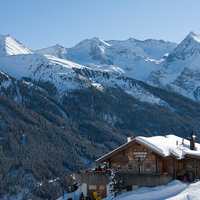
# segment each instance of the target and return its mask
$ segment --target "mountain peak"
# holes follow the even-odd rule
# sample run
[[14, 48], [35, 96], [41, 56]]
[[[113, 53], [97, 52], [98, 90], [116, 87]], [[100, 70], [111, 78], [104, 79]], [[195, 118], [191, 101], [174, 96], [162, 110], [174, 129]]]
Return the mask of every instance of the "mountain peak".
[[99, 43], [100, 39], [98, 37], [94, 37], [89, 40], [94, 41], [98, 41]]
[[180, 60], [187, 60], [189, 57], [194, 56], [198, 54], [199, 56], [200, 48], [200, 35], [197, 34], [193, 32], [190, 32], [178, 46], [171, 52], [167, 58], [167, 60], [168, 64], [175, 61]]
[[96, 37], [94, 37], [90, 39], [86, 39], [78, 43], [75, 47], [90, 46], [99, 46], [103, 45], [104, 46], [112, 46], [106, 42], [105, 41], [100, 39]]
[[57, 44], [51, 47], [63, 48], [66, 48], [62, 46], [63, 45]]
[[0, 33], [0, 56], [14, 55], [23, 54], [31, 54], [32, 52], [21, 43], [15, 39], [15, 38], [10, 35], [1, 35]]
[[197, 34], [192, 31], [190, 31], [188, 35], [189, 37], [197, 35]]
[[33, 53], [40, 54], [45, 54], [54, 56], [59, 58], [64, 59], [67, 53], [67, 49], [64, 47], [58, 44], [56, 44], [56, 45], [48, 47], [43, 49], [33, 51], [35, 52]]
[[186, 39], [191, 39], [197, 41], [195, 42], [200, 42], [200, 35], [195, 33], [192, 31], [186, 36], [185, 40]]

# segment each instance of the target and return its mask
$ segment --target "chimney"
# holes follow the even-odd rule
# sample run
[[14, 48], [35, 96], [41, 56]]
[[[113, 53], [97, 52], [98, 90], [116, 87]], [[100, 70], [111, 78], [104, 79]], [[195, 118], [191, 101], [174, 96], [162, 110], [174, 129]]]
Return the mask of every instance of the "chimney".
[[194, 131], [192, 131], [190, 139], [190, 148], [191, 150], [195, 150], [195, 137], [196, 137], [193, 132]]

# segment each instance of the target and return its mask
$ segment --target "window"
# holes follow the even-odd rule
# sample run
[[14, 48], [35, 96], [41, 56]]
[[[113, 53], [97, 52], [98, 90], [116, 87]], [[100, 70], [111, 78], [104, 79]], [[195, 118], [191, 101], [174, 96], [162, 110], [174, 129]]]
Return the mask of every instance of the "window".
[[127, 191], [132, 191], [132, 185], [128, 185], [126, 188]]
[[132, 170], [132, 165], [129, 164], [128, 166], [128, 170]]
[[148, 169], [150, 169], [150, 164], [147, 164], [146, 167]]
[[135, 152], [138, 150], [135, 148], [132, 150]]
[[155, 153], [151, 151], [151, 157], [154, 158], [155, 157]]
[[188, 161], [186, 165], [187, 168], [194, 168], [194, 162], [192, 161]]
[[122, 169], [122, 166], [121, 165], [117, 165], [117, 169], [120, 170]]
[[121, 160], [122, 163], [128, 163], [129, 159], [127, 155], [123, 155], [120, 160]]
[[181, 161], [179, 164], [179, 169], [182, 170], [183, 168], [183, 163]]
[[142, 150], [145, 152], [147, 152], [147, 149], [145, 148]]
[[105, 186], [104, 185], [100, 185], [99, 188], [99, 190], [105, 190]]
[[89, 190], [97, 190], [97, 186], [95, 185], [89, 185]]
[[146, 164], [145, 166], [146, 172], [150, 172], [151, 170], [151, 165], [150, 164]]

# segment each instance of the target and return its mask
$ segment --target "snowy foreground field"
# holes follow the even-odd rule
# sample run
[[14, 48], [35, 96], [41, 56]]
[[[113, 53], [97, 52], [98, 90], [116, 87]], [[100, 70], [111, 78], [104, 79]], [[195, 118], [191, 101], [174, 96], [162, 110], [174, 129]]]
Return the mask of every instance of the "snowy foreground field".
[[[200, 181], [196, 181], [195, 183], [183, 183], [179, 181], [176, 180], [171, 182], [167, 185], [154, 187], [150, 188], [142, 188], [129, 192], [124, 193], [121, 195], [117, 196], [114, 200], [200, 200]], [[67, 200], [67, 198], [72, 197], [73, 199], [74, 200], [74, 193], [73, 195], [69, 194], [64, 199], [65, 200]], [[109, 198], [104, 198], [104, 200], [109, 200]], [[57, 200], [64, 200], [62, 199], [64, 198], [60, 198]], [[78, 196], [77, 198], [76, 196], [76, 200], [79, 200]]]

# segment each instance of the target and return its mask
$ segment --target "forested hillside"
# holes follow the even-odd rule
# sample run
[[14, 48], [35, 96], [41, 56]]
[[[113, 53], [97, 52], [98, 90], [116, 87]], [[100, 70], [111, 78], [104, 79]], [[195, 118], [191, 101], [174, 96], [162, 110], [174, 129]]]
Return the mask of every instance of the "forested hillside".
[[[192, 130], [199, 136], [198, 131], [200, 127], [199, 117], [200, 113], [199, 103], [193, 101], [174, 93], [149, 86], [143, 83], [143, 87], [150, 91], [156, 96], [165, 101], [167, 106], [154, 105], [146, 102], [142, 102], [120, 89], [112, 88], [107, 88], [104, 92], [93, 87], [86, 89], [71, 91], [60, 99], [56, 98], [57, 90], [49, 83], [34, 82], [34, 88], [22, 82], [13, 79], [11, 86], [0, 92], [6, 94], [0, 96], [0, 123], [1, 127], [0, 154], [1, 187], [3, 192], [8, 192], [12, 194], [28, 188], [35, 197], [48, 198], [49, 194], [52, 198], [59, 196], [59, 190], [53, 185], [47, 182], [48, 180], [64, 176], [80, 168], [80, 162], [84, 163], [86, 167], [91, 164], [100, 156], [126, 142], [126, 137], [132, 135], [163, 135], [172, 133], [186, 138]], [[20, 99], [20, 104], [10, 98], [16, 99], [16, 93]], [[35, 90], [36, 86], [40, 86], [40, 90]], [[39, 185], [40, 181], [44, 184]]]
[[[12, 37], [0, 35], [0, 171], [0, 195], [4, 197], [19, 193], [25, 199], [56, 199], [60, 194], [60, 190], [53, 180], [58, 178], [62, 178], [80, 169], [81, 166], [86, 168], [94, 165], [96, 159], [126, 142], [126, 137], [142, 135], [146, 136], [172, 134], [187, 138], [193, 130], [197, 136], [197, 141], [200, 141], [200, 103], [175, 93], [151, 86], [139, 80], [147, 81], [148, 76], [151, 72], [151, 84], [157, 80], [152, 70], [160, 70], [169, 59], [166, 54], [170, 51], [180, 53], [183, 45], [178, 45], [160, 40], [148, 40], [142, 41], [131, 39], [124, 41], [103, 41], [95, 38], [81, 42], [73, 48], [67, 49], [59, 45], [38, 51], [31, 51]], [[190, 35], [190, 41], [197, 43], [196, 36]], [[46, 52], [52, 55], [42, 55]]]

